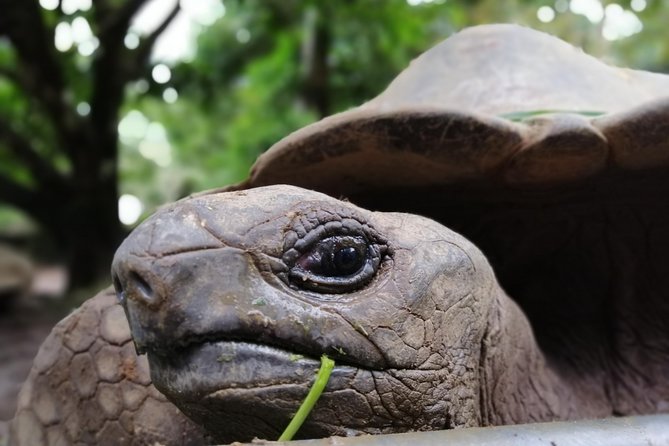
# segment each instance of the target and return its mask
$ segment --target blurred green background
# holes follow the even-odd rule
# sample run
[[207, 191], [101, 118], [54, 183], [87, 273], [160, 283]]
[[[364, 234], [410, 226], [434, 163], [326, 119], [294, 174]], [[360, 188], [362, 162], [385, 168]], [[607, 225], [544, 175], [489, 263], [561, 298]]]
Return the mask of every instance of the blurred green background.
[[414, 57], [465, 26], [503, 21], [527, 25], [556, 35], [613, 64], [657, 71], [669, 72], [669, 0], [476, 0], [356, 0], [328, 1], [267, 0], [183, 0], [0, 0], [0, 243], [29, 254], [36, 269], [59, 267], [60, 275], [52, 275], [49, 293], [106, 282], [111, 254], [128, 230], [160, 205], [200, 190], [230, 184], [244, 179], [255, 157], [288, 133], [322, 117], [355, 106], [377, 95]]

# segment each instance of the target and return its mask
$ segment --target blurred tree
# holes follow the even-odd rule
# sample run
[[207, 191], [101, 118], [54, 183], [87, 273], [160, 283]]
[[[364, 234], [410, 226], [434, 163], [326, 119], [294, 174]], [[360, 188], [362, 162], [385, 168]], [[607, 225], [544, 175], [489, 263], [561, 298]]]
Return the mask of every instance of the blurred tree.
[[[89, 11], [79, 11], [74, 19], [66, 16], [59, 3], [53, 12], [42, 9], [37, 1], [0, 0], [0, 80], [0, 199], [22, 210], [48, 231], [66, 253], [71, 272], [70, 279], [73, 286], [85, 284], [97, 278], [101, 271], [108, 271], [110, 259], [123, 233], [117, 216], [118, 114], [124, 98], [125, 85], [144, 71], [153, 43], [179, 11], [178, 4], [154, 32], [142, 40], [136, 49], [130, 50], [123, 45], [131, 19], [147, 0], [98, 0]], [[92, 57], [84, 57], [74, 49], [57, 53], [54, 47], [54, 35], [56, 27], [71, 20], [73, 25], [79, 17], [78, 26], [89, 26], [93, 34], [90, 44], [100, 47], [78, 52], [94, 53]]]

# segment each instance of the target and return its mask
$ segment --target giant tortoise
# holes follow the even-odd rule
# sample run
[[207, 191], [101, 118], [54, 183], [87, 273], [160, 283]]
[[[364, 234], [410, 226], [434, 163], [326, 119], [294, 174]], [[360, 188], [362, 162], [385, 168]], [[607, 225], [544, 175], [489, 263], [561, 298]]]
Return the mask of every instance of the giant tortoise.
[[[322, 120], [283, 139], [258, 159], [247, 182], [226, 189], [206, 192], [164, 207], [144, 222], [119, 247], [111, 270], [119, 304], [107, 290], [57, 326], [38, 354], [12, 426], [13, 444], [70, 443], [199, 444], [210, 439], [220, 442], [277, 437], [305, 397], [324, 352], [337, 362], [326, 389], [300, 432], [301, 437], [372, 434], [669, 412], [669, 76], [607, 66], [556, 38], [516, 25], [480, 26], [460, 32], [415, 60], [381, 95], [358, 108]], [[136, 357], [122, 312], [129, 321]]]

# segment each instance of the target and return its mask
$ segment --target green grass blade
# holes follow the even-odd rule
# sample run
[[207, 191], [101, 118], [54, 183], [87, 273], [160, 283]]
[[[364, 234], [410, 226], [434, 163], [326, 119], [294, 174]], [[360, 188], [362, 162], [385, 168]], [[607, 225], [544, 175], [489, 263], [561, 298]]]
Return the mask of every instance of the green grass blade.
[[602, 111], [578, 110], [568, 110], [549, 109], [539, 110], [525, 111], [506, 113], [498, 116], [515, 122], [519, 122], [526, 119], [548, 114], [554, 114], [558, 113], [565, 114], [575, 114], [588, 117], [594, 117], [601, 116], [606, 113]]
[[314, 383], [310, 389], [309, 392], [296, 413], [284, 431], [277, 441], [290, 441], [297, 432], [315, 405], [323, 391], [329, 379], [331, 373], [334, 367], [334, 361], [323, 355], [321, 358], [321, 365]]

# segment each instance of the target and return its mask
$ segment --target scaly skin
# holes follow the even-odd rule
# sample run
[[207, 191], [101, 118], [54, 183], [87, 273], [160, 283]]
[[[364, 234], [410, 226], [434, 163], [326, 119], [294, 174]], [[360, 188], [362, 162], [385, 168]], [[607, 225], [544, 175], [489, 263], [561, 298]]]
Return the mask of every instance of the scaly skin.
[[20, 393], [17, 412], [10, 428], [10, 446], [60, 445], [145, 445], [152, 444], [175, 445], [201, 445], [206, 443], [206, 437], [201, 429], [185, 417], [154, 388], [149, 375], [146, 357], [136, 355], [123, 310], [110, 290], [106, 290], [94, 297], [56, 326], [41, 347], [26, 383]]

